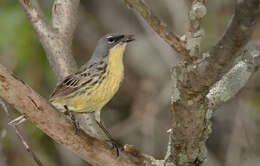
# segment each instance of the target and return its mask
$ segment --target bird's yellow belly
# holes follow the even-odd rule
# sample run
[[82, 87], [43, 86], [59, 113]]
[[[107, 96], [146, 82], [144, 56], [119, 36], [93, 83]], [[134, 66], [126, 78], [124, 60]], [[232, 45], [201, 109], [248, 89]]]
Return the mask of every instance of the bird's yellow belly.
[[[64, 110], [64, 105], [66, 105], [70, 111], [83, 112], [89, 112], [100, 111], [103, 107], [103, 106], [109, 102], [118, 90], [120, 86], [120, 84], [123, 79], [123, 69], [119, 69], [121, 70], [110, 70], [109, 69], [110, 73], [106, 73], [106, 74], [105, 78], [101, 81], [101, 83], [95, 85], [89, 89], [85, 90], [84, 87], [83, 87], [72, 94], [66, 97], [59, 100], [55, 101], [52, 103], [55, 107], [59, 109]], [[117, 71], [115, 72], [111, 72], [112, 71]]]
[[89, 91], [78, 96], [76, 96], [68, 100], [66, 103], [69, 109], [69, 110], [73, 111], [84, 112], [88, 112], [99, 111], [103, 106], [109, 102], [118, 90], [120, 86], [120, 82], [122, 81], [123, 75], [121, 76], [115, 76], [111, 75], [106, 77], [100, 84], [96, 85]]

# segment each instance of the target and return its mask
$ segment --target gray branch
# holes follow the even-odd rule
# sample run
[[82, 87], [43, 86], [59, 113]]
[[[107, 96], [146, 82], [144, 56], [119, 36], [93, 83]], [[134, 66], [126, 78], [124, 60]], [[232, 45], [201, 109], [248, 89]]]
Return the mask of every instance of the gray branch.
[[73, 32], [77, 24], [77, 8], [79, 4], [80, 0], [74, 0], [73, 2], [68, 0], [60, 1], [62, 0], [57, 0], [54, 2], [53, 13], [53, 26], [48, 24], [45, 17], [43, 13], [39, 7], [37, 0], [32, 1], [30, 0], [19, 0], [25, 11], [27, 15], [29, 20], [33, 27], [40, 41], [46, 52], [49, 61], [56, 75], [58, 82], [62, 80], [66, 76], [76, 71], [77, 67], [76, 63], [72, 55], [71, 48]]
[[[260, 65], [260, 50], [256, 48], [252, 48], [252, 46], [250, 46], [244, 50], [241, 55], [242, 59], [235, 64], [229, 71], [229, 72], [224, 75], [221, 80], [218, 81], [210, 90], [206, 97], [207, 97], [209, 106], [208, 105], [209, 110], [213, 110], [233, 97], [245, 86], [248, 81], [252, 76], [256, 70]], [[213, 111], [209, 111], [207, 118], [211, 118], [211, 113], [209, 113]]]
[[192, 4], [189, 14], [190, 26], [189, 30], [186, 34], [181, 37], [181, 39], [185, 44], [186, 42], [185, 46], [189, 51], [189, 55], [194, 58], [195, 56], [198, 57], [199, 57], [200, 53], [200, 46], [202, 38], [206, 35], [205, 34], [204, 30], [201, 26], [201, 22], [202, 18], [206, 15], [207, 11], [204, 0], [195, 0]]
[[207, 55], [203, 61], [196, 66], [196, 73], [200, 74], [198, 74], [191, 76], [190, 74], [190, 79], [195, 81], [197, 83], [191, 86], [197, 91], [206, 90], [222, 77], [229, 69], [231, 63], [240, 55], [239, 53], [241, 50], [247, 43], [250, 39], [253, 32], [260, 17], [260, 0], [245, 0], [243, 1], [237, 1], [237, 4], [235, 8], [235, 12], [229, 25], [224, 35], [221, 39], [209, 52], [203, 55]]
[[177, 35], [167, 30], [167, 25], [161, 21], [158, 17], [156, 17], [148, 7], [145, 2], [144, 0], [124, 0], [128, 7], [135, 9], [145, 20], [158, 35], [170, 46], [177, 52], [184, 56], [188, 56], [189, 52], [186, 48], [185, 46], [185, 42], [180, 39]]
[[52, 12], [53, 22], [52, 22], [54, 29], [57, 29], [60, 37], [66, 39], [64, 40], [71, 43], [73, 37], [74, 31], [78, 22], [78, 8], [80, 0], [55, 0], [53, 6]]
[[31, 2], [31, 0], [19, 0], [20, 4], [23, 6], [25, 13], [26, 11], [27, 16], [31, 23], [31, 24], [39, 37], [40, 37], [45, 41], [48, 36], [53, 36], [54, 34], [52, 27], [48, 24], [44, 15], [43, 14], [43, 13], [39, 7], [38, 1], [35, 1]]

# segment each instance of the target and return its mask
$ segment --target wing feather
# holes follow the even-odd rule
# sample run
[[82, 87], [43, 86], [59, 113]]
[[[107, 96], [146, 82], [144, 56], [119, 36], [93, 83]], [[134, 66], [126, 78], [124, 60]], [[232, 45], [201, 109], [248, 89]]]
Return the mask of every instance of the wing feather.
[[74, 92], [79, 89], [83, 86], [86, 86], [87, 83], [89, 87], [93, 86], [102, 76], [106, 70], [106, 63], [105, 65], [104, 61], [95, 61], [95, 62], [87, 64], [86, 66], [82, 66], [79, 71], [66, 77], [56, 88], [50, 97], [51, 100], [55, 98], [63, 97], [68, 95]]

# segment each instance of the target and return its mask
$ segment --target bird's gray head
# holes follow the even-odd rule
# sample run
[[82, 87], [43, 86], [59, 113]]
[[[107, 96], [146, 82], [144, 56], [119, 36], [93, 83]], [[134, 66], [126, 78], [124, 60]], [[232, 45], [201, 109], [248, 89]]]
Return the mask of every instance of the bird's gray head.
[[130, 42], [134, 40], [134, 36], [133, 35], [129, 35], [120, 33], [109, 33], [101, 38], [97, 43], [97, 45], [95, 49], [94, 53], [91, 59], [92, 60], [103, 58], [105, 58], [107, 56], [110, 49], [120, 44], [124, 44]]

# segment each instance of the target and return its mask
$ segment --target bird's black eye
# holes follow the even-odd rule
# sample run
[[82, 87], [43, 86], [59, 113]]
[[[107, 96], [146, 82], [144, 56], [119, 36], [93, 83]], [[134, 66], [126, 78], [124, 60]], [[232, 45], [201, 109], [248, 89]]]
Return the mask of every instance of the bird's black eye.
[[107, 40], [109, 44], [112, 44], [118, 42], [123, 38], [124, 38], [124, 35], [121, 35], [117, 36], [111, 36], [107, 37]]
[[112, 44], [113, 42], [114, 44], [115, 40], [113, 37], [111, 37], [107, 39], [108, 41], [108, 43]]

